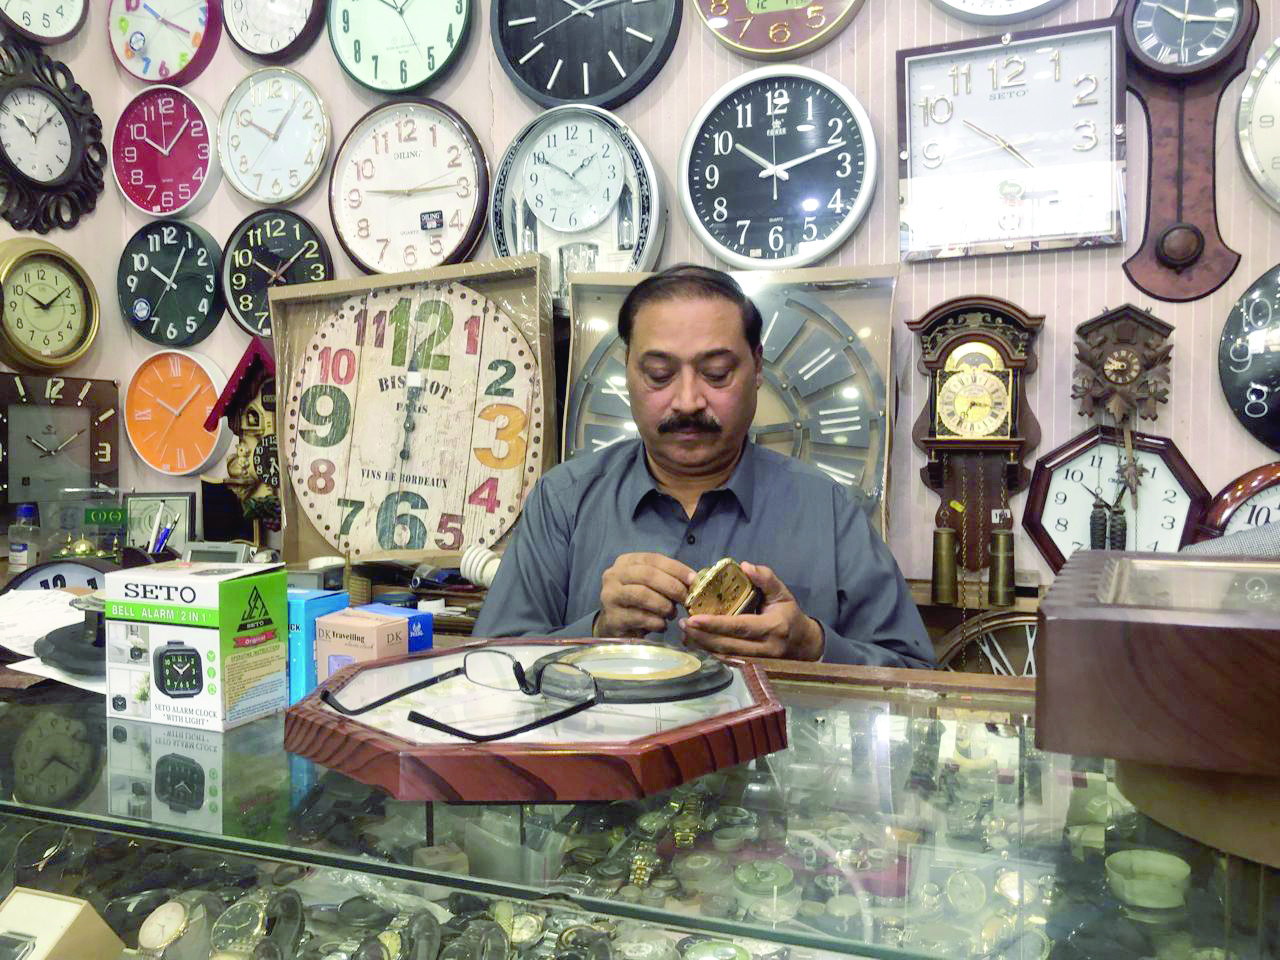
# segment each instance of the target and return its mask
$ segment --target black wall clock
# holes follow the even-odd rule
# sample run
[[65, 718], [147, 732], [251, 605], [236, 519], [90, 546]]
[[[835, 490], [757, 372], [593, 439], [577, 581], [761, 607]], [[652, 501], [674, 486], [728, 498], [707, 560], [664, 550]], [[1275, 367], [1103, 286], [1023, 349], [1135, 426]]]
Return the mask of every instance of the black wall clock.
[[331, 256], [324, 238], [308, 220], [286, 209], [268, 209], [253, 212], [232, 231], [224, 252], [221, 278], [223, 295], [229, 311], [238, 325], [252, 335], [271, 337], [271, 329], [268, 292], [271, 287], [332, 279], [334, 274]]
[[93, 210], [104, 187], [104, 169], [108, 157], [102, 141], [102, 125], [88, 93], [76, 83], [69, 68], [40, 51], [13, 40], [0, 41], [0, 214], [16, 229], [46, 233], [55, 227], [72, 228], [84, 214]]
[[680, 28], [683, 0], [593, 0], [559, 6], [540, 0], [493, 0], [491, 7], [491, 29], [498, 60], [521, 93], [543, 106], [577, 103], [613, 108], [633, 98], [652, 81], [666, 62], [674, 46]]
[[117, 275], [117, 294], [121, 314], [139, 335], [152, 342], [164, 346], [189, 346], [204, 340], [216, 327], [224, 308], [219, 280], [221, 257], [219, 245], [207, 231], [193, 223], [174, 220], [161, 220], [146, 224], [132, 236], [121, 255]]
[[1220, 382], [1228, 403], [1239, 421], [1254, 437], [1273, 450], [1280, 451], [1280, 265], [1276, 265], [1256, 279], [1235, 304], [1224, 325], [1220, 340], [1218, 361]]

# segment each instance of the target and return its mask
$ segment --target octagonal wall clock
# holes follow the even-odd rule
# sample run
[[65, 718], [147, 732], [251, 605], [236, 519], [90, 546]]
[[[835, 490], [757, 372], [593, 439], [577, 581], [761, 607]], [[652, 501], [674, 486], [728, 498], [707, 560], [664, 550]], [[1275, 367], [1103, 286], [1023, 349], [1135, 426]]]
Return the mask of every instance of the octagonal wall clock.
[[195, 79], [211, 62], [222, 33], [222, 0], [146, 0], [107, 0], [108, 39], [117, 64], [133, 78], [146, 82], [182, 86]]
[[705, 26], [719, 41], [743, 56], [767, 60], [787, 60], [806, 55], [835, 39], [851, 22], [863, 5], [863, 0], [694, 0], [694, 4]]

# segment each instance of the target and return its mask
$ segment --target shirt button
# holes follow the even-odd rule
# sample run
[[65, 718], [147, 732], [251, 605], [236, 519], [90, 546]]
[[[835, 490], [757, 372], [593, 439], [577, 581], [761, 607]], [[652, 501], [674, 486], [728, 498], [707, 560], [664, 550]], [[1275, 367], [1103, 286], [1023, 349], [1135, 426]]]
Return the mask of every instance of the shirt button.
[[691, 545], [696, 544], [696, 539], [695, 535], [689, 533], [686, 538], [686, 542]]

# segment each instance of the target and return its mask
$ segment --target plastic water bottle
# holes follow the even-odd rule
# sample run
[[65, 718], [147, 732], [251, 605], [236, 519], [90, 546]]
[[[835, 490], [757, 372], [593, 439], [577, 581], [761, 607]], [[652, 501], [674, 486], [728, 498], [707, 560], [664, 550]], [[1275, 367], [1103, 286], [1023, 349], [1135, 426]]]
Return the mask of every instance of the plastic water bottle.
[[9, 573], [20, 572], [39, 562], [40, 529], [37, 518], [37, 507], [33, 504], [21, 504], [17, 510], [17, 520], [8, 527], [9, 557]]

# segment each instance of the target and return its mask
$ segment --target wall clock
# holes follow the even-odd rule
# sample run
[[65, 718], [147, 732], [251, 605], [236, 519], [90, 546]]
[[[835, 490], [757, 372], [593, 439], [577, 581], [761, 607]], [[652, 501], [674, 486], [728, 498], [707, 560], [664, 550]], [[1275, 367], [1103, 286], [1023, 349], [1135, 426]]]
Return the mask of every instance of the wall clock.
[[12, 366], [33, 371], [57, 371], [69, 366], [85, 356], [92, 346], [99, 330], [100, 312], [96, 290], [89, 275], [75, 259], [53, 244], [33, 239], [13, 238], [0, 244], [0, 286], [3, 290], [3, 311], [0, 315], [0, 358]]
[[[1127, 457], [1123, 433], [1114, 427], [1099, 426], [1087, 430], [1037, 461], [1023, 514], [1023, 526], [1055, 574], [1076, 549], [1107, 549], [1173, 552], [1194, 538], [1210, 495], [1174, 443], [1167, 438], [1141, 433], [1132, 433], [1132, 444], [1140, 478], [1135, 507], [1130, 507], [1130, 491], [1124, 476]], [[1123, 511], [1123, 523], [1100, 520], [1118, 504]]]
[[482, 234], [489, 193], [489, 171], [483, 150], [470, 125], [454, 111], [438, 101], [403, 99], [373, 108], [357, 122], [338, 149], [330, 176], [329, 207], [337, 238], [351, 260], [365, 272], [391, 273], [459, 262], [469, 256]]
[[655, 166], [646, 148], [621, 120], [601, 108], [585, 105], [565, 105], [545, 111], [523, 128], [508, 147], [497, 169], [488, 213], [494, 250], [501, 256], [537, 251], [552, 260], [553, 294], [562, 298], [567, 292], [567, 274], [574, 272], [647, 270], [656, 262], [666, 230], [666, 210]]
[[221, 456], [230, 435], [221, 420], [213, 431], [203, 425], [225, 383], [225, 376], [211, 359], [195, 353], [177, 350], [162, 350], [146, 358], [130, 378], [124, 400], [126, 432], [131, 446], [142, 462], [152, 469], [171, 476], [197, 475], [209, 467]]
[[134, 96], [125, 106], [114, 132], [111, 162], [117, 184], [125, 198], [136, 209], [151, 216], [167, 216], [194, 212], [215, 193], [220, 171], [214, 147], [216, 116], [197, 97], [171, 86], [156, 85]]
[[83, 499], [113, 494], [118, 484], [118, 391], [115, 381], [33, 376], [4, 373], [0, 375], [0, 468], [3, 478], [0, 507], [13, 508], [22, 503], [56, 499]]
[[333, 265], [329, 250], [323, 237], [308, 220], [286, 209], [269, 209], [254, 212], [233, 229], [224, 252], [221, 276], [221, 286], [226, 303], [234, 320], [250, 335], [271, 337], [271, 320], [267, 294], [271, 287], [333, 279]]
[[1255, 0], [1184, 0], [1182, 8], [1149, 0], [1125, 0], [1121, 14], [1128, 59], [1128, 85], [1148, 113], [1148, 192], [1143, 240], [1139, 250], [1123, 264], [1130, 281], [1152, 296], [1169, 301], [1192, 301], [1217, 289], [1233, 274], [1240, 255], [1226, 246], [1219, 232], [1216, 210], [1215, 145], [1218, 104], [1229, 82], [1247, 66], [1248, 50], [1259, 24], [1259, 10]]
[[519, 92], [546, 107], [578, 102], [612, 109], [633, 98], [651, 82], [669, 58], [679, 32], [683, 5], [682, 0], [647, 0], [643, 3], [602, 0], [574, 5], [572, 9], [551, 6], [536, 0], [495, 0], [491, 5], [491, 31], [498, 60]]
[[88, 8], [88, 0], [13, 0], [0, 10], [0, 22], [7, 30], [35, 43], [50, 45], [66, 41], [77, 33], [86, 19]]
[[1066, 0], [933, 0], [934, 4], [956, 18], [980, 24], [1000, 24], [1026, 20], [1039, 16], [1063, 4]]
[[256, 203], [284, 204], [303, 196], [317, 180], [324, 168], [330, 139], [330, 119], [318, 92], [305, 78], [283, 67], [268, 67], [253, 72], [239, 82], [228, 98], [219, 119], [218, 142], [220, 165], [232, 187]]
[[420, 0], [386, 0], [375, 4], [358, 0], [330, 0], [327, 13], [328, 34], [335, 55], [342, 69], [356, 82], [375, 91], [390, 93], [409, 91], [439, 79], [453, 64], [466, 41], [470, 25], [473, 0], [447, 0], [425, 3]]
[[1125, 100], [1123, 49], [1118, 27], [1113, 21], [1094, 22], [900, 51], [898, 55], [901, 245], [905, 260], [1008, 253], [1122, 242], [1124, 238]]
[[834, 39], [852, 20], [863, 4], [863, 0], [725, 0], [695, 0], [694, 4], [703, 22], [718, 40], [738, 53], [748, 57], [771, 60], [790, 59], [806, 55]]
[[106, 152], [102, 142], [102, 125], [88, 93], [76, 83], [70, 69], [40, 51], [12, 40], [0, 41], [0, 213], [17, 230], [33, 229], [43, 234], [55, 227], [70, 228], [95, 207], [103, 188]]
[[516, 323], [496, 304], [460, 283], [392, 287], [350, 297], [315, 329], [283, 394], [282, 461], [301, 510], [337, 551], [352, 557], [383, 551], [436, 549], [461, 550], [474, 543], [491, 544], [514, 522], [527, 488], [525, 479], [540, 461], [546, 417], [533, 350]]
[[1280, 451], [1280, 380], [1280, 264], [1260, 276], [1238, 300], [1228, 316], [1220, 337], [1218, 356], [1219, 380], [1228, 403], [1240, 423], [1258, 440], [1273, 450]]
[[878, 178], [876, 142], [867, 112], [846, 87], [818, 72], [800, 66], [752, 70], [722, 86], [700, 110], [684, 140], [679, 167], [679, 193], [685, 215], [700, 240], [718, 257], [739, 268], [804, 266], [828, 256], [846, 240], [868, 210]]
[[1250, 75], [1242, 92], [1237, 117], [1238, 146], [1246, 169], [1268, 203], [1280, 210], [1280, 39], [1271, 44]]
[[1280, 521], [1280, 462], [1274, 462], [1249, 470], [1226, 485], [1208, 504], [1196, 540], [1205, 540]]
[[182, 86], [196, 78], [211, 62], [221, 36], [222, 24], [222, 0], [149, 0], [145, 4], [133, 0], [108, 0], [108, 29], [110, 46], [117, 62], [127, 73], [141, 81]]
[[1127, 304], [1076, 327], [1076, 382], [1072, 388], [1072, 398], [1081, 400], [1081, 415], [1100, 418], [1109, 417], [1114, 424], [1124, 429], [1131, 429], [1139, 418], [1156, 420], [1159, 406], [1168, 400], [1169, 364], [1172, 347], [1167, 341], [1174, 328], [1148, 312]]
[[137, 333], [148, 341], [164, 346], [188, 346], [202, 341], [212, 333], [222, 316], [223, 306], [219, 276], [222, 254], [215, 239], [200, 226], [191, 222], [165, 220], [145, 224], [133, 235], [122, 252], [117, 271], [117, 296], [121, 314]]
[[325, 0], [225, 0], [223, 11], [225, 29], [229, 37], [241, 50], [263, 61], [280, 63], [293, 60], [309, 49], [319, 34], [324, 22], [326, 5]]

